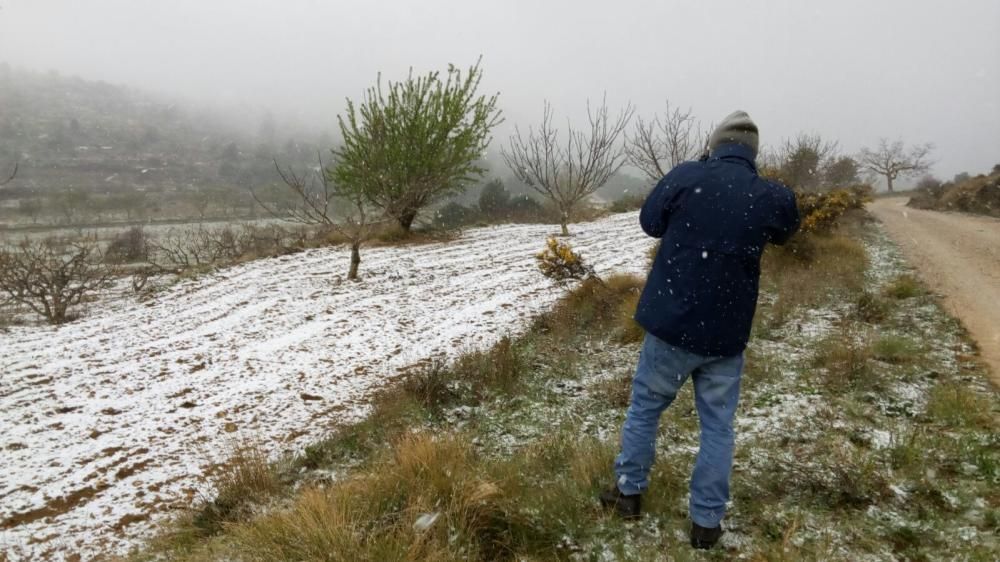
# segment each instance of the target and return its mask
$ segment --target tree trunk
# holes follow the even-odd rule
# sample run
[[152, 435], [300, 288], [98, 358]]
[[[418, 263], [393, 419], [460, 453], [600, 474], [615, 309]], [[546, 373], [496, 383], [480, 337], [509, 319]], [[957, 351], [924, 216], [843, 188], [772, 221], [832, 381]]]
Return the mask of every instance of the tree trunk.
[[562, 236], [569, 236], [568, 224], [569, 222], [569, 212], [565, 210], [560, 212], [560, 220], [561, 232]]
[[417, 214], [415, 210], [408, 210], [400, 214], [398, 220], [399, 225], [405, 233], [409, 233], [411, 229], [412, 224]]
[[360, 247], [360, 242], [353, 242], [351, 246], [351, 251], [350, 266], [348, 276], [348, 280], [355, 281], [358, 277], [358, 271], [361, 260], [359, 249]]
[[888, 192], [891, 193], [893, 192], [893, 178], [891, 175], [887, 175], [887, 184]]

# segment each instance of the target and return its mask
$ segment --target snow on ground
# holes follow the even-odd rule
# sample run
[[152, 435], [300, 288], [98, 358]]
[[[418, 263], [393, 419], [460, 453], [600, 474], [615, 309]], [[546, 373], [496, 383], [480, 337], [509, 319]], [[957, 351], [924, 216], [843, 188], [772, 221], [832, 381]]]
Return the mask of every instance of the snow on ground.
[[[129, 298], [90, 311], [82, 320], [60, 327], [22, 327], [0, 334], [0, 449], [4, 469], [0, 476], [0, 553], [6, 548], [9, 559], [63, 558], [77, 551], [85, 560], [105, 553], [120, 553], [149, 534], [154, 523], [206, 492], [205, 475], [237, 437], [263, 440], [275, 455], [296, 450], [324, 435], [332, 427], [365, 415], [367, 398], [401, 368], [433, 355], [453, 356], [468, 349], [486, 347], [505, 334], [522, 331], [531, 317], [547, 308], [560, 293], [537, 271], [534, 256], [554, 227], [543, 225], [509, 225], [470, 230], [450, 243], [363, 250], [361, 283], [337, 283], [349, 262], [346, 248], [328, 248], [249, 263], [169, 287], [145, 303]], [[574, 226], [571, 244], [600, 272], [644, 272], [650, 240], [639, 229], [635, 212]]]

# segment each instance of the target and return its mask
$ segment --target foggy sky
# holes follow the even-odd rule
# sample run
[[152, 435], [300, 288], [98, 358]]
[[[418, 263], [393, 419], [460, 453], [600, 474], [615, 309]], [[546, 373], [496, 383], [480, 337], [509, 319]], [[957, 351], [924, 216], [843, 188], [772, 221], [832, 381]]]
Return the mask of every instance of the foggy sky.
[[884, 137], [936, 144], [934, 172], [945, 179], [960, 171], [983, 173], [1000, 161], [1000, 3], [994, 0], [908, 1], [854, 0], [696, 1], [447, 0], [391, 1], [245, 0], [0, 0], [0, 60], [19, 66], [117, 83], [200, 101], [267, 108], [279, 116], [296, 116], [314, 129], [334, 131], [345, 97], [359, 98], [380, 70], [387, 79], [403, 78], [411, 66], [420, 73], [454, 64], [465, 67], [483, 55], [483, 91], [498, 92], [507, 122], [495, 133], [494, 151], [515, 123], [525, 126], [541, 119], [543, 100], [551, 100], [559, 118], [581, 118], [587, 99], [599, 99], [605, 91], [613, 108], [631, 100], [642, 116], [660, 110], [664, 100], [692, 109], [704, 122], [717, 121], [736, 108], [747, 110], [759, 125], [762, 144], [774, 144], [803, 130], [839, 140], [842, 152], [851, 153]]

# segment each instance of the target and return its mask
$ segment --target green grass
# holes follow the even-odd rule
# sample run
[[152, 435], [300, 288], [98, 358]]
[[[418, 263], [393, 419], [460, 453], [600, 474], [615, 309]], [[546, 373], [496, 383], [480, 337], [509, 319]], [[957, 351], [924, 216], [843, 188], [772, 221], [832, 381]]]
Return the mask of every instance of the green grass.
[[923, 352], [922, 348], [919, 343], [911, 338], [895, 334], [888, 334], [880, 336], [876, 339], [872, 347], [872, 354], [876, 359], [890, 363], [897, 364], [912, 363], [920, 360]]

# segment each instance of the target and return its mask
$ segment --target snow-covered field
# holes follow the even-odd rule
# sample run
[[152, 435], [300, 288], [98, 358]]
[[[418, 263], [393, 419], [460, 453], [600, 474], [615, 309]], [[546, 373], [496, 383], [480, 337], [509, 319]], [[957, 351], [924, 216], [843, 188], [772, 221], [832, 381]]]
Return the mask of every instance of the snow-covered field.
[[[256, 261], [172, 286], [145, 303], [128, 298], [89, 310], [82, 320], [57, 328], [43, 327], [15, 328], [0, 336], [0, 456], [0, 556], [5, 550], [9, 559], [63, 559], [76, 552], [85, 560], [102, 554], [119, 553], [148, 535], [156, 521], [189, 504], [200, 493], [208, 493], [204, 477], [234, 440], [246, 436], [265, 442], [276, 455], [303, 447], [336, 426], [365, 414], [368, 396], [404, 367], [436, 354], [448, 356], [490, 345], [502, 335], [522, 331], [529, 319], [552, 304], [560, 292], [537, 271], [533, 257], [556, 227], [541, 225], [512, 225], [471, 230], [451, 243], [364, 250], [361, 283], [339, 283], [349, 259], [344, 248], [313, 250], [286, 257]], [[650, 240], [641, 233], [635, 212], [574, 226], [570, 242], [598, 272], [644, 272]]]

